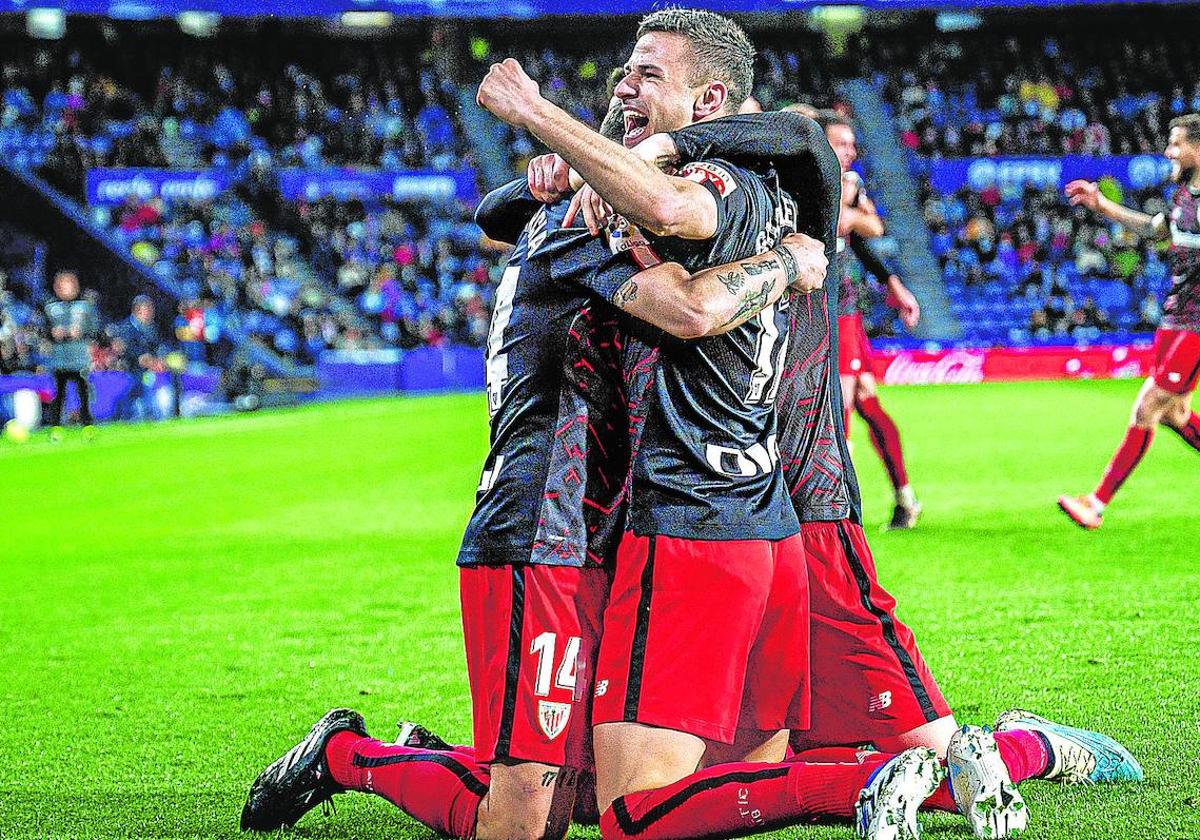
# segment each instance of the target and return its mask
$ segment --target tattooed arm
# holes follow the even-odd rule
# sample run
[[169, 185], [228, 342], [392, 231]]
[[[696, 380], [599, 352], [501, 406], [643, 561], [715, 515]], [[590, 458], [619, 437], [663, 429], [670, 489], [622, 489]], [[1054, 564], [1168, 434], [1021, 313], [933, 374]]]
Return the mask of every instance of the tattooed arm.
[[822, 242], [802, 234], [793, 234], [769, 251], [744, 260], [702, 270], [690, 276], [678, 263], [666, 263], [641, 271], [622, 285], [611, 300], [614, 304], [634, 317], [652, 324], [679, 338], [694, 339], [722, 334], [739, 326], [779, 299], [788, 288], [807, 293], [822, 286], [828, 265]]

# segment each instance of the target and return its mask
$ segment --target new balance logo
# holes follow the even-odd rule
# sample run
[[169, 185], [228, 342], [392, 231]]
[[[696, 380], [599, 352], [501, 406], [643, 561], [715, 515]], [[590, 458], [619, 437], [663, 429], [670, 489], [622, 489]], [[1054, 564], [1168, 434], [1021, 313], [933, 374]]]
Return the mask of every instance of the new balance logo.
[[609, 682], [608, 680], [599, 680], [596, 684], [594, 693], [595, 697], [602, 697], [607, 693]]
[[892, 703], [892, 693], [888, 690], [870, 698], [868, 705], [868, 713], [875, 713], [880, 712], [890, 707]]

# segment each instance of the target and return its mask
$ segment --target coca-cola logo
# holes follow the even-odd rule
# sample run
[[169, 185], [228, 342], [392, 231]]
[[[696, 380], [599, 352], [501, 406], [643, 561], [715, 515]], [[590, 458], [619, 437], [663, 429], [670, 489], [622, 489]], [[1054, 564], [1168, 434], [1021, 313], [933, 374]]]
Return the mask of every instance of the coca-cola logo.
[[923, 384], [978, 383], [984, 380], [984, 354], [966, 351], [950, 351], [935, 358], [919, 359], [908, 353], [902, 353], [896, 356], [887, 367], [883, 379], [886, 384]]
[[1116, 366], [1112, 369], [1110, 374], [1111, 378], [1124, 379], [1137, 378], [1141, 378], [1147, 375], [1147, 371], [1142, 363], [1136, 359], [1127, 363]]

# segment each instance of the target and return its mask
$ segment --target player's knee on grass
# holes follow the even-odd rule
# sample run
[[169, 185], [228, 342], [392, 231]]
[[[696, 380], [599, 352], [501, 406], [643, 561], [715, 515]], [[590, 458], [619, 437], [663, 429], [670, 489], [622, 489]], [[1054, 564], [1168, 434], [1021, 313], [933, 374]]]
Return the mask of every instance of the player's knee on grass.
[[596, 787], [599, 812], [605, 812], [615, 799], [634, 792], [657, 789], [674, 783], [693, 773], [699, 767], [705, 751], [705, 740], [688, 733], [633, 723], [601, 723], [594, 728], [594, 745], [596, 761]]
[[883, 752], [896, 753], [915, 747], [927, 747], [936, 751], [941, 758], [945, 757], [951, 737], [957, 729], [958, 725], [952, 713], [889, 739], [878, 739], [877, 747]]
[[708, 767], [720, 764], [750, 762], [777, 763], [784, 760], [790, 733], [786, 730], [767, 732], [760, 730], [739, 729], [733, 745], [708, 740], [702, 762], [702, 767]]
[[574, 771], [534, 762], [522, 762], [509, 764], [492, 764], [488, 795], [480, 803], [474, 836], [479, 840], [560, 840], [566, 835], [574, 802], [576, 775]]

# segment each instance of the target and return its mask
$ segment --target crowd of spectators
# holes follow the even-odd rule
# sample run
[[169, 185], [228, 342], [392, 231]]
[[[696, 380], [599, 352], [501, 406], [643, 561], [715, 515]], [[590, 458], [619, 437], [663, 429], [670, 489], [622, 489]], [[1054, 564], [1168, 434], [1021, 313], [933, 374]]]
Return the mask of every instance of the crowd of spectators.
[[329, 199], [297, 205], [296, 211], [317, 244], [314, 260], [335, 279], [340, 293], [352, 300], [384, 343], [407, 349], [423, 345], [462, 344], [480, 346], [486, 339], [493, 290], [499, 279], [499, 252], [486, 250], [467, 209], [457, 205], [341, 202]]
[[437, 62], [439, 33], [398, 49], [368, 42], [290, 36], [280, 32], [205, 41], [172, 37], [149, 37], [104, 23], [94, 31], [79, 23], [68, 40], [53, 43], [9, 38], [0, 61], [0, 145], [18, 165], [46, 168], [64, 183], [81, 183], [84, 171], [95, 166], [235, 166], [252, 155], [280, 166], [329, 166], [358, 165], [447, 168], [469, 158], [471, 150], [454, 118], [458, 88]]
[[[36, 168], [68, 193], [81, 198], [85, 169], [103, 166], [196, 167], [233, 169], [235, 182], [287, 167], [318, 168], [337, 166], [446, 169], [472, 163], [472, 151], [455, 119], [459, 90], [446, 73], [440, 30], [402, 50], [394, 44], [281, 36], [179, 43], [150, 41], [104, 23], [95, 32], [85, 28], [58, 44], [14, 39], [1, 62], [0, 146], [18, 166]], [[231, 191], [205, 203], [134, 199], [117, 209], [94, 208], [94, 217], [180, 297], [197, 340], [186, 345], [205, 356], [233, 323], [300, 364], [311, 364], [323, 350], [411, 343], [413, 337], [478, 333], [478, 303], [461, 305], [468, 313], [466, 331], [440, 307], [429, 306], [410, 280], [420, 314], [391, 317], [391, 304], [379, 312], [379, 289], [391, 289], [384, 276], [343, 301], [338, 294], [345, 285], [314, 273], [311, 261], [338, 249], [317, 236], [304, 241], [280, 228], [260, 204]], [[357, 257], [379, 270], [379, 251]], [[445, 251], [435, 222], [432, 250]], [[461, 241], [461, 213], [450, 221]], [[437, 259], [440, 272], [453, 261], [445, 254]], [[401, 337], [391, 324], [413, 324]], [[391, 266], [398, 275], [408, 266]]]
[[[349, 166], [447, 169], [476, 165], [477, 145], [493, 138], [467, 137], [459, 105], [493, 60], [515, 55], [549, 95], [576, 117], [595, 126], [606, 109], [611, 70], [624, 62], [631, 39], [627, 23], [588, 19], [576, 37], [564, 38], [561, 22], [525, 27], [424, 28], [387, 41], [326, 38], [279, 28], [182, 41], [179, 34], [149, 39], [135, 28], [99, 22], [78, 25], [64, 42], [45, 42], [8, 36], [0, 61], [0, 152], [80, 197], [85, 170], [98, 165], [225, 169], [236, 187], [208, 201], [131, 200], [123, 206], [90, 212], [180, 300], [175, 332], [190, 359], [212, 362], [232, 333], [251, 337], [299, 364], [312, 364], [324, 350], [483, 343], [502, 254], [482, 239], [461, 204], [319, 200], [284, 203], [272, 181], [279, 168]], [[977, 31], [895, 38], [895, 30], [867, 28], [836, 54], [814, 30], [766, 28], [752, 33], [759, 47], [754, 96], [768, 110], [797, 101], [837, 107], [838, 82], [853, 75], [874, 78], [894, 112], [904, 145], [922, 156], [1143, 152], [1160, 148], [1166, 121], [1176, 112], [1200, 108], [1200, 70], [1181, 33], [1154, 21], [1128, 24], [1118, 48], [1094, 35], [1044, 23], [1016, 19]], [[1091, 336], [1101, 331], [1152, 327], [1157, 316], [1152, 297], [1166, 282], [1162, 259], [1046, 191], [995, 189], [923, 196], [931, 239], [958, 315], [983, 340]], [[10, 292], [1, 325], [8, 359], [29, 351], [29, 318]], [[502, 128], [512, 172], [541, 150], [534, 137]], [[882, 310], [877, 335], [897, 329]]]
[[337, 298], [304, 258], [297, 238], [270, 227], [252, 207], [234, 192], [227, 192], [210, 201], [142, 201], [132, 198], [114, 211], [97, 207], [92, 212], [137, 259], [149, 266], [180, 299], [181, 328], [191, 333], [184, 346], [191, 357], [209, 359], [231, 328], [242, 328], [281, 354], [310, 365], [322, 350], [339, 347], [354, 324]]
[[[923, 209], [931, 233], [931, 246], [942, 267], [946, 291], [969, 336], [982, 341], [1018, 342], [1057, 339], [1091, 340], [1103, 333], [1152, 331], [1162, 314], [1157, 302], [1171, 285], [1163, 253], [1085, 209], [1071, 208], [1057, 188], [1013, 187], [964, 188], [950, 195], [939, 195], [927, 186]], [[1115, 181], [1106, 181], [1102, 186], [1112, 198], [1156, 214], [1164, 208], [1161, 190], [1151, 189], [1125, 195]]]
[[875, 79], [894, 111], [903, 144], [918, 155], [948, 157], [1003, 154], [1084, 155], [1158, 153], [1164, 147], [1167, 121], [1182, 113], [1200, 110], [1200, 61], [1192, 47], [1190, 29], [1168, 13], [1125, 15], [1107, 21], [1101, 16], [1082, 27], [1068, 19], [1046, 18], [1008, 24], [993, 22], [978, 31], [947, 33], [931, 31], [918, 38], [889, 37], [885, 31], [871, 31], [857, 42], [862, 74]]

